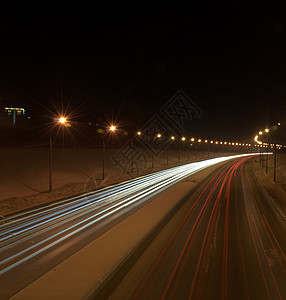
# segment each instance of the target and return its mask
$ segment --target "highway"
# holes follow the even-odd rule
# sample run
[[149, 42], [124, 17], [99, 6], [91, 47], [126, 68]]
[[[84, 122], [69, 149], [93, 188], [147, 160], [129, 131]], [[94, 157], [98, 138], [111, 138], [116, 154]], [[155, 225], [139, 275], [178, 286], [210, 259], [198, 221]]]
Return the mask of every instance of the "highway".
[[155, 238], [138, 249], [138, 253], [134, 253], [105, 283], [92, 299], [214, 299], [286, 299], [286, 222], [284, 218], [262, 191], [253, 171], [252, 165], [248, 162], [248, 158], [242, 158], [228, 163], [217, 171], [200, 190], [186, 200], [183, 206], [165, 225], [157, 234]]
[[159, 193], [197, 172], [220, 162], [229, 160], [237, 156], [212, 159], [200, 162], [187, 164], [154, 173], [95, 191], [27, 211], [5, 218], [0, 224], [0, 298], [5, 299], [14, 294], [84, 246], [149, 201]]

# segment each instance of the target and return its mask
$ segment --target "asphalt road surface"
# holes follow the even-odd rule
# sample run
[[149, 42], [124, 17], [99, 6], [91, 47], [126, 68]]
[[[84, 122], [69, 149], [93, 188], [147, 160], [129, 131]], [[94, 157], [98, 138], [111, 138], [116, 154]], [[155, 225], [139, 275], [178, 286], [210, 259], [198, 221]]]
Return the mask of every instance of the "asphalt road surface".
[[92, 298], [95, 299], [219, 299], [286, 299], [286, 223], [283, 217], [263, 192], [253, 172], [252, 164], [248, 162], [248, 158], [242, 158], [227, 164], [212, 176], [204, 187], [186, 201], [181, 208], [149, 243], [138, 248], [137, 253], [133, 253], [104, 284]]
[[59, 202], [34, 209], [9, 217], [0, 222], [0, 299], [7, 299], [52, 268], [87, 244], [149, 201], [159, 193], [199, 171], [222, 161], [226, 161], [234, 157], [224, 157], [183, 165], [147, 175], [125, 182], [76, 197], [70, 198]]

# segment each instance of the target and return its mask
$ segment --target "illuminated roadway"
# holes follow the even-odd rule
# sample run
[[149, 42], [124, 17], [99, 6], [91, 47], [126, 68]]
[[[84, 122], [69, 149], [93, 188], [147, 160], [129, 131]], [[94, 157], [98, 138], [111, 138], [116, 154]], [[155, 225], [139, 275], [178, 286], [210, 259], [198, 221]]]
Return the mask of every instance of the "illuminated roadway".
[[117, 272], [113, 274], [101, 289], [95, 294], [93, 299], [233, 299], [286, 299], [286, 223], [283, 216], [261, 190], [253, 171], [252, 165], [247, 163], [248, 158], [242, 158], [231, 162], [218, 170], [196, 194], [188, 198], [183, 205], [148, 244], [141, 246]]
[[188, 164], [143, 176], [138, 178], [89, 193], [25, 212], [6, 218], [0, 225], [0, 299], [8, 298], [53, 267], [97, 237], [124, 218], [153, 198], [159, 193], [197, 172], [203, 169], [223, 161], [226, 161], [235, 157], [224, 157]]

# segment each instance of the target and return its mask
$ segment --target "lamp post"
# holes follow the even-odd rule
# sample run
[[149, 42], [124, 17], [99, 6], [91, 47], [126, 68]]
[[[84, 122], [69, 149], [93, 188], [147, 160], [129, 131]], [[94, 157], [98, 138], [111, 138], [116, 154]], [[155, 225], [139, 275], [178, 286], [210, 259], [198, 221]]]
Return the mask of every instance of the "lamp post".
[[179, 141], [178, 152], [178, 163], [180, 163], [180, 143], [182, 140], [183, 142], [187, 139], [184, 137], [183, 138], [182, 136], [181, 141]]
[[[259, 159], [260, 165], [262, 168], [263, 170], [262, 159], [262, 144], [260, 147], [260, 151], [259, 154], [260, 152]], [[261, 131], [259, 131], [259, 135], [262, 135], [264, 133]]]
[[102, 180], [106, 179], [105, 178], [105, 141], [103, 136], [102, 145]]
[[[131, 169], [131, 173], [135, 172], [134, 171], [134, 148], [132, 148], [132, 154]], [[142, 132], [141, 131], [137, 131], [136, 135], [139, 137], [142, 136]], [[137, 172], [137, 176], [139, 176], [139, 168], [136, 168]], [[135, 144], [135, 141], [134, 142]]]
[[[103, 133], [102, 148], [102, 180], [106, 179], [105, 178], [105, 136]], [[115, 132], [116, 130], [116, 126], [114, 125], [110, 125], [108, 129], [108, 132]]]
[[[265, 169], [267, 175], [268, 172], [268, 159], [269, 145], [269, 136], [268, 134], [267, 145], [267, 149], [266, 162]], [[267, 127], [265, 130], [266, 133], [269, 133], [269, 129]]]
[[268, 172], [268, 159], [269, 147], [269, 143], [267, 143], [267, 149], [266, 162], [265, 171], [266, 169], [266, 175]]
[[276, 157], [276, 148], [277, 146], [275, 141], [274, 146], [274, 164], [273, 168], [274, 166], [274, 170], [273, 179], [275, 183], [276, 181], [276, 160], [277, 162]]
[[49, 142], [49, 191], [51, 194], [52, 190], [52, 130], [53, 128], [50, 129]]
[[[168, 144], [167, 149], [166, 161], [166, 165], [168, 166], [169, 160], [169, 145], [171, 144]], [[173, 136], [171, 136], [171, 141], [174, 141], [175, 139], [175, 137]]]
[[[277, 148], [276, 137], [274, 134], [271, 139], [272, 141], [272, 138], [274, 142], [273, 147], [274, 147], [273, 164], [273, 179], [275, 183], [276, 181], [276, 176], [277, 158]], [[261, 147], [260, 148], [260, 163], [263, 170], [262, 152], [262, 142], [258, 141], [258, 135], [256, 135], [254, 139]], [[270, 143], [268, 138], [267, 150], [266, 163], [266, 174], [268, 171], [268, 148]], [[270, 129], [266, 128], [264, 131], [269, 134], [270, 137]], [[261, 135], [264, 133], [261, 131], [259, 131], [259, 135]], [[278, 126], [280, 126], [280, 123], [277, 123]]]
[[[49, 137], [49, 192], [51, 193], [53, 188], [52, 183], [52, 171], [53, 151], [53, 147], [52, 134], [54, 127], [51, 127]], [[61, 125], [65, 125], [67, 120], [66, 119], [65, 117], [61, 117], [59, 118], [57, 123]]]
[[162, 137], [161, 133], [160, 133], [156, 134], [156, 135], [153, 139], [153, 147], [152, 162], [152, 168], [154, 168], [155, 162], [154, 151], [155, 153], [155, 140], [156, 138], [160, 139]]

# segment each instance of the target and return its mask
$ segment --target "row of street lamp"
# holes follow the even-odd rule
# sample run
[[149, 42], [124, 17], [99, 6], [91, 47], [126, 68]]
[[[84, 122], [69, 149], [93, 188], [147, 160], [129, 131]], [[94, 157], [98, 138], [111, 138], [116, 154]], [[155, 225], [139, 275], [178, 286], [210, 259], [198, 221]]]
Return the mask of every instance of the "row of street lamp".
[[[183, 136], [183, 137], [177, 139], [180, 141], [186, 141], [188, 140], [192, 142], [205, 143], [207, 143], [219, 145], [225, 145], [238, 146], [242, 146], [251, 147], [251, 144], [249, 143], [244, 143], [220, 141], [216, 141], [205, 139], [200, 138], [196, 138], [192, 137], [193, 138], [187, 138]], [[161, 138], [162, 136], [162, 134], [158, 133], [156, 135], [157, 138]], [[138, 136], [141, 136], [143, 132], [139, 131], [137, 133]], [[171, 136], [170, 139], [171, 140], [175, 140], [176, 138], [175, 136]]]
[[[271, 135], [271, 129], [267, 128], [262, 131], [262, 130], [259, 131], [257, 135], [255, 135], [254, 140], [257, 144], [255, 144], [255, 146], [260, 147], [260, 154], [259, 161], [262, 168], [263, 170], [263, 161], [264, 163], [262, 156], [262, 148], [266, 148], [267, 149], [266, 158], [266, 164], [265, 169], [267, 175], [268, 172], [268, 155], [269, 147], [274, 150], [273, 151], [273, 158], [274, 156], [273, 165], [273, 179], [275, 183], [276, 181], [276, 171], [277, 163], [276, 150], [282, 149], [283, 147], [286, 148], [286, 146], [281, 145], [276, 143], [276, 139], [275, 136]], [[269, 142], [269, 137], [273, 136], [271, 138], [275, 140], [274, 141], [266, 143], [259, 140], [259, 136], [263, 137], [263, 134], [267, 134], [268, 140]], [[276, 128], [282, 124], [278, 123], [273, 128], [276, 126]]]
[[[186, 141], [209, 144], [220, 145], [238, 146], [251, 147], [251, 143], [245, 143], [221, 141], [217, 141], [199, 138], [188, 138], [184, 136], [179, 138], [174, 137], [176, 136], [172, 136], [168, 138], [172, 141], [176, 140], [184, 142]], [[272, 144], [264, 143], [258, 140], [259, 136], [263, 134], [263, 131], [259, 131], [258, 135], [256, 135], [254, 139], [257, 144], [254, 145], [257, 147], [267, 147], [267, 152], [269, 145], [272, 149], [274, 147], [274, 177], [274, 182], [276, 179], [276, 148], [281, 150], [282, 145], [276, 145], [276, 143]], [[52, 185], [52, 153], [53, 147], [52, 134], [54, 127], [52, 127], [50, 131], [49, 146], [49, 190], [51, 193], [53, 188]], [[102, 180], [105, 176], [105, 138], [103, 135], [102, 144]], [[70, 127], [67, 118], [63, 116], [57, 118], [57, 124], [63, 126]], [[107, 128], [107, 132], [116, 132], [117, 128], [115, 125], [111, 125]], [[156, 133], [155, 137], [159, 139], [163, 137], [161, 133]], [[138, 131], [136, 136], [142, 136], [142, 132]], [[270, 133], [270, 131], [267, 127], [264, 131], [266, 133]], [[102, 130], [102, 133], [106, 133], [106, 131]], [[268, 165], [265, 166], [268, 168]], [[267, 161], [268, 164], [268, 158]], [[266, 171], [267, 173], [267, 168]]]
[[[174, 137], [176, 136], [171, 136], [170, 139], [172, 141], [178, 140], [184, 142], [189, 140], [191, 142], [204, 143], [208, 143], [218, 145], [242, 146], [250, 147], [252, 145], [247, 143], [229, 142], [216, 141], [199, 138], [186, 138], [185, 136], [178, 138]], [[53, 169], [53, 140], [52, 133], [55, 126], [54, 126], [50, 129], [49, 146], [49, 192], [52, 192], [53, 188], [52, 167]], [[103, 135], [102, 144], [102, 179], [106, 178], [105, 177], [105, 138]], [[66, 127], [70, 127], [70, 124], [65, 116], [61, 116], [57, 118], [56, 125], [64, 126]], [[115, 132], [117, 131], [117, 127], [115, 125], [111, 125], [107, 128], [107, 132]], [[159, 139], [163, 137], [161, 133], [156, 133], [155, 137]], [[142, 131], [138, 131], [136, 135], [140, 136], [142, 135]], [[102, 133], [106, 133], [106, 130], [102, 130]]]

